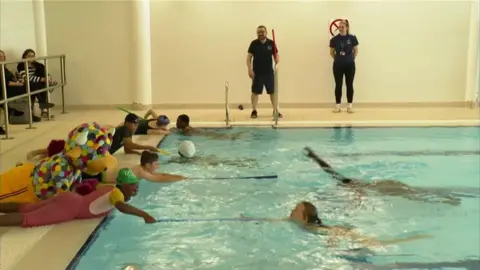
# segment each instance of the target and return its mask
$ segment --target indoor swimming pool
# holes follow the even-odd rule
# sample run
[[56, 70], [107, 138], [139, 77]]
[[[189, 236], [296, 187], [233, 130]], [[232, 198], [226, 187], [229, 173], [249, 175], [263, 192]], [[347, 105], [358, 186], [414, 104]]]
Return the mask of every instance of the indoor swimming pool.
[[[192, 179], [180, 182], [160, 184], [142, 181], [138, 196], [131, 203], [160, 219], [214, 219], [237, 218], [242, 214], [252, 217], [285, 218], [299, 201], [309, 201], [317, 206], [320, 218], [327, 224], [345, 224], [357, 228], [362, 234], [383, 239], [389, 239], [427, 233], [431, 238], [389, 246], [345, 252], [360, 246], [342, 240], [337, 247], [327, 246], [327, 237], [309, 233], [288, 222], [252, 222], [230, 221], [188, 222], [164, 222], [148, 225], [141, 219], [115, 212], [99, 230], [91, 243], [72, 265], [76, 270], [119, 269], [126, 265], [136, 265], [143, 270], [172, 269], [300, 269], [394, 269], [390, 268], [373, 268], [396, 263], [426, 263], [480, 259], [480, 182], [480, 127], [438, 128], [313, 128], [299, 129], [237, 128], [219, 131], [226, 136], [219, 139], [198, 136], [186, 137], [171, 134], [162, 142], [161, 147], [175, 154], [180, 141], [188, 139], [196, 143], [197, 159], [191, 163], [171, 163], [166, 155], [160, 158], [162, 172], [181, 174]], [[412, 186], [428, 188], [437, 192], [448, 193], [462, 200], [459, 205], [434, 202], [421, 202], [369, 192], [360, 197], [339, 185], [302, 152], [304, 146], [309, 146], [341, 173], [347, 176], [369, 180], [394, 179]], [[278, 175], [277, 179], [234, 179], [242, 176]], [[232, 178], [227, 180], [207, 179], [214, 177]], [[234, 140], [228, 137], [235, 133]]]

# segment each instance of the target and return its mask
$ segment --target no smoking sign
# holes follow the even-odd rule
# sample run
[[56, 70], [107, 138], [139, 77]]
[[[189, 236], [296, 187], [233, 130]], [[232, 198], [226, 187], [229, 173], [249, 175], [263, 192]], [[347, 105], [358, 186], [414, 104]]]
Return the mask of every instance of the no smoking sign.
[[342, 21], [346, 19], [332, 19], [329, 24], [329, 34], [330, 38], [331, 38], [336, 35], [337, 35], [339, 31], [338, 28], [341, 21]]

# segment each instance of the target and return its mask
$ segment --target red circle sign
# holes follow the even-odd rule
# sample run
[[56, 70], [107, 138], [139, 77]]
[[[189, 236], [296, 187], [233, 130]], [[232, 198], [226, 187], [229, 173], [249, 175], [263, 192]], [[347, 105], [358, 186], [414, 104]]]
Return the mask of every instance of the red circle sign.
[[334, 19], [336, 20], [332, 21], [329, 27], [329, 31], [331, 35], [331, 36], [335, 36], [335, 32], [338, 31], [338, 25], [339, 27], [338, 23], [344, 20], [342, 19]]

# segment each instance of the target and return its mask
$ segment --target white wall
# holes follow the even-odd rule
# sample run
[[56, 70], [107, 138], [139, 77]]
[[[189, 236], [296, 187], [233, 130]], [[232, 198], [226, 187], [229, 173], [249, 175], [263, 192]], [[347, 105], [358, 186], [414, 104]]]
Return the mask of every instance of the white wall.
[[[331, 70], [332, 62], [328, 54], [327, 24], [331, 18], [348, 17], [352, 23], [352, 32], [357, 35], [360, 43], [355, 86], [357, 102], [444, 102], [464, 100], [470, 2], [464, 1], [253, 1], [246, 2], [223, 1], [150, 1], [151, 26], [153, 104], [223, 104], [223, 89], [225, 80], [229, 80], [231, 102], [249, 104], [250, 83], [245, 66], [245, 56], [249, 42], [254, 39], [256, 25], [263, 24], [275, 29], [281, 58], [280, 83], [280, 102], [285, 103], [329, 103], [333, 101], [332, 77]], [[132, 25], [132, 1], [109, 1], [45, 0], [45, 8], [48, 49], [49, 55], [66, 53], [68, 83], [66, 101], [68, 105], [115, 104], [131, 104], [135, 91], [133, 79], [134, 67], [132, 57], [137, 40]], [[27, 47], [36, 49], [31, 0], [21, 1], [1, 0], [1, 47], [6, 50], [10, 59], [15, 58]], [[15, 27], [15, 31], [4, 32], [11, 27]], [[52, 72], [59, 71], [52, 66]]]
[[[106, 1], [46, 0], [45, 5], [45, 10], [48, 50], [49, 54], [67, 54], [66, 66], [68, 86], [66, 88], [66, 104], [71, 105], [130, 104], [132, 99], [131, 78], [132, 68], [131, 53], [133, 43], [131, 27], [131, 1]], [[58, 100], [59, 96], [57, 92], [54, 99]]]
[[31, 0], [24, 1], [16, 0], [0, 0], [0, 49], [4, 51], [7, 55], [8, 60], [13, 60], [20, 59], [24, 50], [28, 48], [36, 49], [34, 20], [33, 13], [33, 4]]
[[245, 65], [245, 54], [250, 41], [255, 38], [256, 26], [262, 24], [275, 29], [282, 64], [279, 78], [281, 91], [280, 102], [305, 103], [333, 101], [332, 78], [332, 62], [328, 53], [327, 23], [331, 18], [348, 17], [352, 22], [352, 32], [357, 35], [360, 43], [355, 88], [357, 102], [428, 102], [461, 101], [464, 97], [470, 3], [462, 1], [434, 1], [430, 2], [410, 1], [319, 1], [315, 2], [269, 1], [247, 2], [213, 1], [205, 2], [155, 1], [151, 3], [153, 68], [154, 103], [222, 103], [224, 79], [230, 81], [232, 102], [249, 102], [249, 82]]

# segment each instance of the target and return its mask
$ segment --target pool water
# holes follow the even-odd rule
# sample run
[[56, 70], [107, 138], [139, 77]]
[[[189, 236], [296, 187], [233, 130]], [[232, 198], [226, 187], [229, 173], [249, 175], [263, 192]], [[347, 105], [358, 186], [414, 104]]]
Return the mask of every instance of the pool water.
[[[245, 179], [215, 180], [202, 179], [163, 184], [142, 182], [139, 194], [131, 203], [158, 218], [236, 218], [242, 213], [254, 217], [287, 217], [297, 202], [306, 200], [315, 204], [319, 210], [319, 216], [328, 224], [348, 224], [358, 228], [362, 234], [385, 239], [427, 233], [433, 238], [349, 253], [349, 257], [342, 256], [344, 250], [361, 247], [344, 241], [337, 247], [327, 247], [325, 236], [311, 234], [288, 222], [265, 223], [253, 222], [186, 222], [146, 224], [141, 219], [115, 212], [112, 219], [101, 229], [97, 238], [78, 262], [76, 269], [120, 269], [127, 264], [136, 265], [141, 269], [371, 269], [376, 265], [384, 265], [399, 262], [438, 262], [480, 259], [480, 127], [460, 127], [455, 128], [349, 128], [299, 129], [241, 128], [218, 131], [226, 134], [244, 132], [239, 140], [215, 140], [204, 137], [185, 137], [173, 135], [166, 138], [160, 147], [176, 153], [179, 142], [186, 139], [194, 141], [199, 156], [241, 161], [239, 167], [233, 164], [212, 166], [205, 164], [169, 164], [166, 157], [161, 158], [163, 172], [180, 174], [190, 177], [228, 177], [278, 174], [278, 179], [253, 180]], [[348, 176], [369, 180], [395, 179], [414, 186], [454, 189], [462, 200], [460, 205], [415, 202], [400, 198], [370, 194], [361, 198], [340, 187], [301, 151], [305, 146], [309, 146], [341, 173]]]

